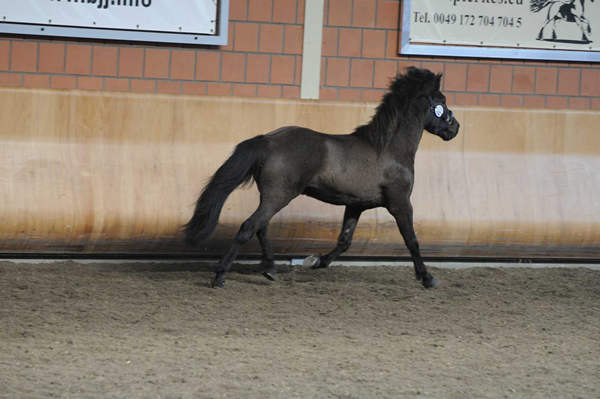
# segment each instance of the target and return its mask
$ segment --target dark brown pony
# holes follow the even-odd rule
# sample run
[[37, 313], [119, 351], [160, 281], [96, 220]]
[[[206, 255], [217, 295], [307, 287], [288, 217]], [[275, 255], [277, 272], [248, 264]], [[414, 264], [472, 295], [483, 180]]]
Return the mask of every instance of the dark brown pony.
[[447, 106], [445, 97], [440, 91], [441, 76], [424, 69], [408, 68], [405, 74], [399, 75], [394, 79], [371, 121], [347, 135], [331, 135], [296, 126], [283, 127], [264, 135], [257, 136], [238, 144], [233, 153], [214, 174], [197, 201], [194, 214], [184, 228], [187, 241], [191, 244], [207, 239], [216, 227], [222, 207], [226, 199], [235, 188], [254, 179], [260, 193], [260, 203], [257, 209], [241, 226], [231, 247], [218, 264], [212, 287], [224, 287], [226, 274], [242, 246], [256, 234], [262, 248], [264, 270], [263, 275], [272, 280], [276, 277], [272, 249], [267, 236], [267, 227], [271, 218], [294, 198], [302, 194], [333, 204], [346, 206], [342, 228], [336, 248], [324, 256], [310, 258], [313, 268], [326, 267], [339, 255], [349, 248], [354, 231], [362, 211], [377, 207], [385, 207], [393, 216], [413, 259], [416, 277], [427, 288], [436, 286], [437, 282], [427, 271], [420, 254], [418, 242], [413, 227], [413, 214], [410, 196], [413, 188], [415, 155], [424, 129], [448, 141], [457, 135], [460, 126]]

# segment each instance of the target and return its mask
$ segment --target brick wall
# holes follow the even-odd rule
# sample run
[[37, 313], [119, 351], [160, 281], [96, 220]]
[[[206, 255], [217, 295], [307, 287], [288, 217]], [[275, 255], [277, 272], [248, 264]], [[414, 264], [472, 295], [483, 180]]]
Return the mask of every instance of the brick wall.
[[[229, 44], [222, 47], [164, 45], [6, 36], [0, 37], [0, 85], [31, 88], [74, 89], [178, 94], [286, 98], [299, 98], [300, 87], [304, 0], [230, 0]], [[474, 105], [501, 107], [600, 109], [600, 64], [422, 57], [402, 57], [397, 55], [400, 0], [325, 0], [321, 82], [321, 98], [327, 100], [360, 101], [378, 101], [390, 78], [397, 72], [410, 65], [425, 67], [444, 74], [444, 89], [451, 104]]]

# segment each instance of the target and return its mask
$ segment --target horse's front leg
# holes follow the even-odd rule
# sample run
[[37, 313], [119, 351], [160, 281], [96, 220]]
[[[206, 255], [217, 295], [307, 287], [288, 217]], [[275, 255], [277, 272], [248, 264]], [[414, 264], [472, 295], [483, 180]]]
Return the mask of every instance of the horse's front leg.
[[409, 198], [405, 198], [398, 200], [394, 200], [388, 207], [388, 209], [395, 219], [398, 227], [413, 260], [415, 273], [417, 280], [421, 281], [425, 288], [430, 288], [439, 286], [438, 282], [427, 270], [420, 253], [419, 244], [413, 226], [413, 211]]
[[324, 268], [329, 266], [332, 261], [336, 259], [339, 255], [348, 250], [351, 245], [353, 235], [363, 209], [347, 206], [345, 210], [344, 217], [342, 225], [342, 229], [339, 235], [336, 247], [330, 252], [323, 256], [313, 255], [306, 258], [303, 263], [304, 266], [309, 266], [313, 268]]

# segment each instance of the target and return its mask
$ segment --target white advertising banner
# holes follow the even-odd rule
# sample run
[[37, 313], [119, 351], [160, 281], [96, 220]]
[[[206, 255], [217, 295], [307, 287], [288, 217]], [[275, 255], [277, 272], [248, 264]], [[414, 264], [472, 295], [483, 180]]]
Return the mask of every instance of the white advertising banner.
[[186, 33], [209, 34], [214, 33], [217, 19], [217, 11], [216, 0], [81, 0], [0, 0], [0, 13], [4, 22], [13, 22], [35, 24], [44, 24], [73, 27], [80, 27]]
[[402, 38], [410, 44], [417, 44], [492, 47], [520, 49], [534, 49], [600, 52], [600, 0], [412, 0], [405, 4], [403, 21], [409, 25], [408, 38]]
[[[221, 44], [226, 40], [227, 19], [223, 17], [223, 13], [228, 14], [228, 0], [0, 0], [0, 32], [99, 38], [112, 38], [124, 40], [139, 40]], [[221, 39], [214, 39], [220, 35]]]

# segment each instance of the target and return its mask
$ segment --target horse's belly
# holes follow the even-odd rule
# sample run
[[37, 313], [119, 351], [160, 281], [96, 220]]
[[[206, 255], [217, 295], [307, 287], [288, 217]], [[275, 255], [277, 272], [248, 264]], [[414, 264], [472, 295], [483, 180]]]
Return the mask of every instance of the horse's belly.
[[382, 200], [380, 193], [375, 191], [367, 190], [358, 191], [352, 190], [341, 190], [335, 187], [323, 186], [316, 187], [310, 186], [304, 190], [303, 194], [330, 204], [339, 205], [347, 205], [368, 208], [372, 208], [381, 206]]

